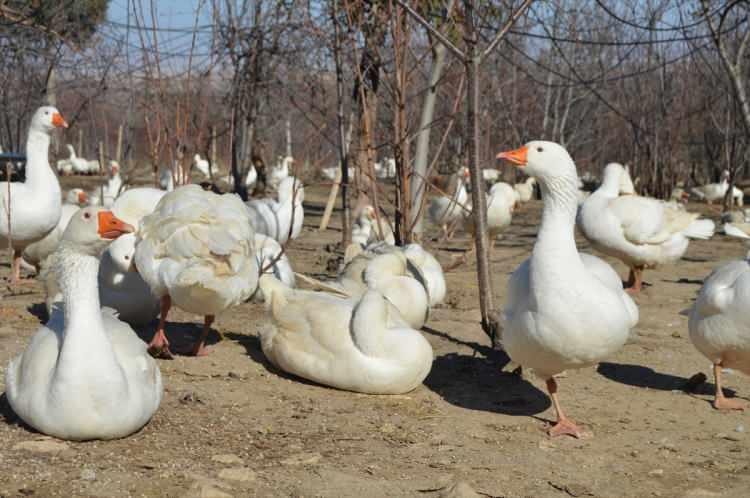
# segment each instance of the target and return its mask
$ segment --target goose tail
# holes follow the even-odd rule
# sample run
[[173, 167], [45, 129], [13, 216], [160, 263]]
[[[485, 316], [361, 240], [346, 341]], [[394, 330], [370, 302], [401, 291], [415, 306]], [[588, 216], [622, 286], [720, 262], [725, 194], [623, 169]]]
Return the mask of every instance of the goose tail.
[[714, 234], [715, 224], [712, 220], [699, 219], [690, 224], [687, 229], [683, 232], [686, 237], [693, 239], [702, 239], [706, 240], [711, 238]]

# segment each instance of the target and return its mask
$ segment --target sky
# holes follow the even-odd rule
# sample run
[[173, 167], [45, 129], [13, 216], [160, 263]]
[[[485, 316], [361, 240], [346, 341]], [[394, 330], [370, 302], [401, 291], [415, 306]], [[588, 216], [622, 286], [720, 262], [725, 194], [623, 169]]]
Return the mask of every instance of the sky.
[[[202, 5], [198, 25], [206, 25], [211, 23], [210, 0], [155, 0], [156, 24], [158, 31], [159, 50], [163, 57], [174, 70], [180, 70], [187, 63], [189, 51], [192, 41], [192, 30], [195, 23], [195, 11]], [[128, 43], [131, 48], [131, 60], [134, 64], [139, 65], [141, 42], [138, 31], [128, 27], [128, 8], [131, 12], [129, 23], [131, 27], [137, 24], [133, 14], [134, 4], [139, 14], [144, 16], [143, 23], [146, 27], [151, 28], [151, 0], [110, 0], [107, 19], [99, 31], [102, 36], [115, 40], [123, 40], [129, 31]], [[199, 31], [195, 50], [196, 60], [206, 60], [202, 57], [210, 51], [210, 41], [207, 30]], [[150, 30], [144, 32], [146, 43], [152, 45]]]
[[[196, 9], [199, 4], [206, 4], [206, 1], [192, 0], [155, 0], [157, 12], [157, 21], [160, 27], [165, 28], [188, 28], [192, 27], [194, 21], [193, 17]], [[123, 23], [127, 22], [127, 13], [128, 5], [130, 2], [131, 10], [134, 1], [138, 4], [142, 4], [147, 12], [150, 8], [150, 2], [145, 0], [110, 0], [108, 15], [108, 20]], [[150, 21], [150, 16], [148, 16], [146, 21]], [[206, 12], [209, 10], [204, 8]]]

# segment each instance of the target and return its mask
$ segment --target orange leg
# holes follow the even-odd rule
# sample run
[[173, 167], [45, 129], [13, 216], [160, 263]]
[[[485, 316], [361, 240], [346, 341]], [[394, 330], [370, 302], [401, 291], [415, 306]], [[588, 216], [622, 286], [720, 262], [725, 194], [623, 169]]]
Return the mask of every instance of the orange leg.
[[643, 267], [634, 267], [630, 269], [629, 278], [625, 285], [626, 291], [632, 294], [639, 293], [642, 289], [642, 282]]
[[198, 342], [195, 346], [192, 352], [193, 356], [206, 356], [211, 352], [211, 348], [205, 347], [205, 342], [207, 338], [210, 331], [211, 326], [215, 319], [214, 315], [206, 315], [204, 319], [204, 325], [203, 330]]
[[551, 378], [546, 381], [547, 388], [555, 409], [557, 417], [556, 424], [548, 430], [548, 434], [552, 437], [555, 437], [563, 435], [569, 435], [578, 438], [582, 437], [582, 431], [573, 421], [566, 417], [559, 403], [557, 396], [557, 384], [554, 378]]
[[33, 282], [33, 279], [21, 279], [21, 270], [22, 252], [14, 249], [13, 253], [12, 274], [11, 279], [11, 283], [14, 285]]
[[169, 348], [169, 343], [165, 334], [166, 319], [171, 305], [171, 298], [168, 294], [161, 298], [160, 307], [160, 316], [159, 325], [154, 336], [149, 344], [148, 351], [154, 358], [173, 359], [173, 355]]
[[723, 393], [721, 383], [722, 368], [721, 363], [713, 364], [713, 369], [714, 373], [716, 390], [713, 405], [716, 410], [745, 410], [745, 404], [739, 400], [726, 398]]

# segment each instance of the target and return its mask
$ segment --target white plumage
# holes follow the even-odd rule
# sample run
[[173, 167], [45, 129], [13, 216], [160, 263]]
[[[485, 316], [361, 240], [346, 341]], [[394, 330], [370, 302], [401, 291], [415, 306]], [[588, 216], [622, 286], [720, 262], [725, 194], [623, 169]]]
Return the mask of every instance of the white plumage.
[[168, 354], [167, 343], [163, 329], [166, 311], [172, 303], [186, 311], [206, 316], [204, 332], [193, 353], [206, 354], [203, 344], [215, 315], [248, 299], [255, 290], [258, 279], [258, 266], [255, 258], [254, 232], [249, 222], [246, 208], [239, 197], [233, 194], [218, 195], [204, 190], [196, 185], [186, 185], [166, 194], [159, 202], [154, 212], [141, 220], [135, 255], [136, 267], [155, 295], [162, 299], [161, 324], [151, 345], [155, 352]]
[[580, 437], [582, 431], [562, 411], [557, 396], [557, 384], [553, 376], [566, 370], [595, 364], [620, 349], [627, 339], [631, 328], [638, 322], [638, 311], [630, 297], [623, 291], [620, 279], [611, 267], [599, 258], [578, 253], [574, 236], [577, 201], [577, 175], [575, 165], [565, 149], [552, 142], [533, 141], [519, 149], [497, 155], [515, 163], [527, 173], [536, 177], [541, 186], [544, 209], [532, 255], [511, 276], [502, 315], [502, 345], [513, 361], [533, 370], [545, 380], [557, 414], [557, 423], [549, 430], [552, 436], [566, 434]]
[[301, 183], [293, 177], [286, 177], [278, 186], [277, 201], [268, 198], [251, 200], [246, 203], [248, 215], [252, 226], [255, 231], [273, 238], [281, 244], [286, 243], [288, 239], [295, 239], [301, 234], [304, 218], [304, 188]]
[[5, 376], [6, 394], [12, 409], [24, 422], [41, 432], [61, 439], [78, 440], [121, 438], [136, 432], [148, 422], [159, 407], [163, 391], [160, 371], [154, 360], [148, 356], [145, 346], [130, 327], [113, 316], [109, 310], [101, 310], [97, 290], [97, 273], [100, 256], [109, 240], [133, 229], [99, 208], [86, 207], [72, 218], [56, 256], [55, 266], [64, 294], [64, 307], [56, 309], [48, 323], [39, 328], [23, 352], [10, 363]]
[[449, 227], [464, 215], [465, 211], [469, 210], [468, 201], [468, 194], [465, 187], [465, 180], [469, 175], [468, 168], [465, 167], [458, 170], [451, 178], [451, 183], [454, 187], [453, 191], [451, 196], [441, 195], [434, 197], [431, 201], [428, 210], [428, 215], [431, 221], [442, 228], [444, 236], [450, 238]]
[[401, 394], [412, 390], [420, 384], [430, 371], [433, 355], [431, 346], [423, 336], [404, 322], [399, 313], [379, 291], [370, 289], [359, 298], [346, 299], [325, 293], [290, 289], [268, 275], [262, 275], [261, 287], [267, 298], [267, 306], [273, 318], [273, 324], [260, 332], [262, 349], [266, 357], [280, 369], [306, 379], [340, 389], [373, 394]]
[[690, 239], [708, 239], [713, 235], [714, 223], [709, 220], [698, 219], [700, 215], [683, 211], [658, 200], [634, 195], [617, 196], [623, 169], [618, 163], [611, 163], [605, 167], [602, 185], [581, 205], [578, 217], [578, 224], [584, 235], [597, 250], [622, 260], [631, 270], [631, 285], [634, 291], [640, 290], [642, 269], [673, 262], [680, 259], [687, 249]]
[[718, 267], [706, 278], [689, 314], [689, 330], [691, 340], [697, 349], [714, 364], [715, 390], [714, 407], [718, 409], [741, 409], [745, 407], [745, 403], [732, 399], [726, 399], [722, 391], [722, 368], [734, 368], [750, 376], [750, 316], [747, 311], [750, 307], [750, 260], [728, 262]]

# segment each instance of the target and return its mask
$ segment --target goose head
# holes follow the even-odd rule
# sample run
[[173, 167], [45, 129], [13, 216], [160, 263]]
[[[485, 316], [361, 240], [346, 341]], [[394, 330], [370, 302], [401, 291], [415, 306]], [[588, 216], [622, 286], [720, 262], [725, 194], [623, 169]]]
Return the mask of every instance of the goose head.
[[108, 250], [112, 262], [116, 269], [123, 273], [136, 271], [134, 261], [134, 257], [136, 242], [136, 237], [135, 233], [125, 233], [110, 244]]
[[369, 225], [376, 221], [376, 215], [374, 207], [371, 205], [365, 205], [362, 209], [358, 216], [359, 223], [362, 225]]
[[88, 196], [84, 190], [80, 188], [73, 188], [67, 193], [66, 198], [66, 203], [74, 205], [85, 206], [88, 201]]
[[119, 172], [119, 164], [118, 162], [114, 160], [110, 160], [110, 175], [112, 176], [116, 176]]
[[[635, 188], [634, 184], [630, 175], [630, 170], [628, 165], [620, 166], [622, 173], [620, 174], [619, 185], [619, 195], [631, 195], [635, 194]], [[614, 164], [619, 164], [617, 163], [611, 163]]]
[[517, 149], [497, 154], [497, 159], [507, 159], [526, 174], [535, 177], [542, 185], [552, 190], [557, 190], [561, 188], [561, 183], [570, 184], [575, 191], [578, 184], [578, 178], [575, 164], [566, 149], [557, 143], [546, 141], [532, 141]]
[[42, 106], [33, 115], [30, 128], [34, 131], [40, 131], [49, 134], [56, 128], [67, 128], [68, 124], [63, 118], [57, 108], [50, 106]]
[[99, 258], [111, 242], [126, 233], [133, 233], [135, 230], [133, 226], [116, 217], [112, 212], [99, 207], [90, 206], [81, 209], [73, 215], [63, 235], [62, 241], [67, 245], [75, 247], [77, 252]]

